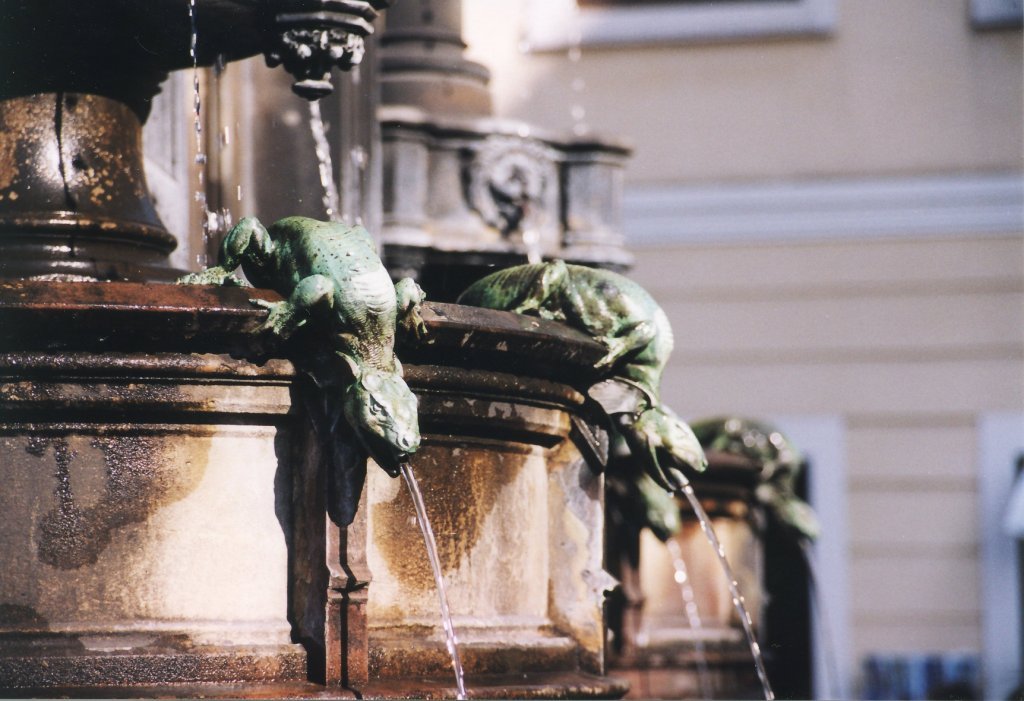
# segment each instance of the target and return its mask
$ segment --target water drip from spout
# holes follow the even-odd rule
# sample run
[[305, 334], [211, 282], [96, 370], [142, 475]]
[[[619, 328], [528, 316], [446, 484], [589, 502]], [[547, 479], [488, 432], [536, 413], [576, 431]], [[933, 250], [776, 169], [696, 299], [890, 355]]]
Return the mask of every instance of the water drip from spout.
[[445, 631], [447, 648], [450, 655], [457, 685], [457, 699], [463, 700], [467, 699], [463, 669], [458, 649], [458, 643], [451, 617], [446, 590], [436, 546], [436, 542], [419, 487], [409, 463], [402, 463], [400, 467], [402, 476], [407, 486], [415, 508], [417, 520], [423, 535], [438, 594], [442, 623]]
[[582, 57], [582, 33], [581, 24], [582, 20], [578, 1], [574, 1], [572, 18], [570, 23], [567, 58], [572, 65], [573, 75], [571, 86], [575, 96], [570, 108], [570, 114], [572, 121], [572, 131], [577, 136], [584, 136], [589, 133], [590, 128], [586, 121], [586, 110], [581, 101], [585, 87], [585, 81], [580, 72], [580, 64]]
[[201, 250], [196, 259], [199, 267], [206, 267], [209, 263], [208, 257], [211, 235], [223, 232], [230, 228], [231, 220], [230, 212], [225, 209], [216, 212], [210, 211], [206, 190], [205, 180], [209, 159], [203, 148], [202, 105], [197, 48], [198, 37], [196, 13], [196, 0], [190, 0], [189, 5], [190, 37], [190, 55], [192, 62], [193, 106], [193, 118], [195, 145], [194, 163], [198, 166], [197, 177], [197, 187], [194, 197], [200, 208], [200, 219], [203, 236]]
[[713, 692], [703, 637], [703, 625], [695, 599], [694, 591], [689, 579], [687, 568], [678, 543], [671, 538], [665, 543], [673, 562], [674, 574], [675, 581], [679, 586], [689, 627], [694, 634], [699, 684], [703, 699], [713, 699]]
[[316, 155], [318, 159], [320, 180], [324, 191], [322, 200], [327, 218], [332, 221], [339, 221], [340, 211], [340, 197], [337, 185], [333, 176], [333, 165], [331, 157], [330, 146], [326, 136], [326, 130], [321, 113], [319, 101], [313, 100], [309, 102], [310, 128], [314, 141]]
[[758, 677], [762, 685], [765, 701], [774, 701], [775, 696], [768, 679], [763, 657], [755, 636], [751, 617], [747, 609], [736, 578], [725, 554], [724, 548], [721, 544], [706, 512], [701, 505], [690, 482], [685, 479], [681, 490], [693, 509], [698, 518], [701, 529], [715, 552], [727, 581], [733, 604], [737, 611], [751, 651]]

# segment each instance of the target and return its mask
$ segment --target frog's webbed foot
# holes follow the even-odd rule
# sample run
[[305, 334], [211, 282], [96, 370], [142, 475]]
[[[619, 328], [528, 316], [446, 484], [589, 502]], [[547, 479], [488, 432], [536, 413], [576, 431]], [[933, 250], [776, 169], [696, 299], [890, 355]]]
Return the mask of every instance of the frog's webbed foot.
[[227, 269], [222, 266], [215, 266], [199, 272], [187, 274], [179, 278], [176, 282], [178, 284], [201, 285], [215, 285], [241, 287], [250, 287], [250, 285], [233, 274], [233, 271]]
[[426, 297], [422, 289], [412, 278], [404, 278], [395, 284], [395, 289], [398, 311], [398, 324], [407, 334], [419, 340], [424, 338], [427, 334], [427, 328], [421, 314], [421, 306]]
[[266, 300], [253, 298], [249, 300], [251, 304], [270, 310], [267, 318], [259, 329], [257, 333], [270, 333], [283, 340], [290, 338], [297, 329], [306, 323], [305, 315], [299, 313], [294, 305], [287, 301], [270, 302]]

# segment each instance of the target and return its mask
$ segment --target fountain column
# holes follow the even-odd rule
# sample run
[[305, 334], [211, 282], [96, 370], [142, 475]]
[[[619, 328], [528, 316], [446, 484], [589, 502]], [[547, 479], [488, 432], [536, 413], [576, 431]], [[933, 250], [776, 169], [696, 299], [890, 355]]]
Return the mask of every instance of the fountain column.
[[[319, 473], [307, 461], [310, 430], [303, 423], [293, 367], [254, 334], [266, 316], [249, 299], [280, 299], [270, 291], [153, 285], [178, 276], [166, 260], [175, 243], [155, 214], [143, 173], [141, 133], [152, 99], [170, 70], [265, 53], [297, 74], [296, 92], [326, 91], [321, 64], [306, 71], [287, 51], [314, 37], [313, 58], [346, 31], [364, 36], [382, 2], [316, 3], [164, 0], [141, 3], [99, 3], [75, 0], [40, 3], [0, 0], [0, 227], [0, 511], [0, 691], [17, 695], [238, 695], [272, 683], [274, 696], [322, 690], [305, 682], [324, 679], [324, 605], [328, 590], [323, 498], [315, 489]], [[319, 507], [318, 538], [307, 530]], [[192, 15], [199, 38], [192, 56]], [[345, 42], [344, 59], [358, 42]]]
[[486, 68], [465, 58], [461, 31], [462, 3], [458, 0], [413, 0], [397, 5], [389, 15], [381, 46], [382, 107], [380, 112], [384, 152], [384, 259], [395, 275], [415, 276], [436, 300], [450, 301], [469, 284], [497, 267], [550, 258], [619, 270], [630, 264], [619, 227], [621, 172], [630, 150], [613, 139], [559, 133], [514, 120], [494, 118]]

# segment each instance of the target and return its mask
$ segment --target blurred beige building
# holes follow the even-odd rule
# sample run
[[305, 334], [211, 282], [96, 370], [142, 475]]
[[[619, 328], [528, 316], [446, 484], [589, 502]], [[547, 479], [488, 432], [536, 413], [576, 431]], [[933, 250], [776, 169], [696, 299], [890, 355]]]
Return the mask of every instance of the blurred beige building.
[[811, 495], [826, 528], [818, 553], [842, 684], [818, 687], [857, 694], [861, 661], [868, 653], [961, 651], [981, 656], [988, 698], [1003, 698], [1018, 681], [1021, 656], [1020, 577], [1015, 543], [1001, 528], [1002, 513], [1024, 441], [1024, 200], [1022, 189], [1022, 41], [1018, 2], [931, 0], [805, 0], [746, 2], [595, 2], [578, 9], [568, 0], [466, 0], [465, 27], [471, 57], [491, 67], [497, 113], [552, 128], [620, 137], [634, 145], [623, 206], [627, 243], [637, 260], [632, 274], [663, 304], [677, 333], [677, 347], [662, 390], [676, 410], [692, 419], [731, 412], [775, 421], [811, 455]]

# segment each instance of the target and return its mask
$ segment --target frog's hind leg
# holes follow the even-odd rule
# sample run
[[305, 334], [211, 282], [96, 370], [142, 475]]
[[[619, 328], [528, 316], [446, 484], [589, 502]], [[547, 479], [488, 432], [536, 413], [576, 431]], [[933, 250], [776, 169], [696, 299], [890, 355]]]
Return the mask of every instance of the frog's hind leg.
[[509, 310], [521, 314], [536, 315], [547, 319], [564, 320], [564, 315], [561, 310], [557, 308], [561, 290], [566, 284], [568, 277], [568, 269], [564, 261], [557, 260], [541, 264], [541, 269], [528, 284], [519, 297], [518, 303]]
[[607, 336], [599, 338], [607, 348], [606, 354], [594, 366], [600, 369], [611, 367], [625, 355], [635, 350], [642, 348], [650, 343], [655, 337], [656, 331], [652, 323], [645, 320], [636, 322], [626, 327], [613, 336]]
[[288, 300], [277, 302], [255, 299], [249, 300], [254, 304], [268, 309], [270, 313], [260, 330], [270, 332], [282, 339], [287, 339], [300, 327], [306, 323], [312, 313], [325, 313], [333, 307], [335, 291], [335, 284], [328, 278], [321, 275], [311, 275], [301, 280], [295, 287]]

